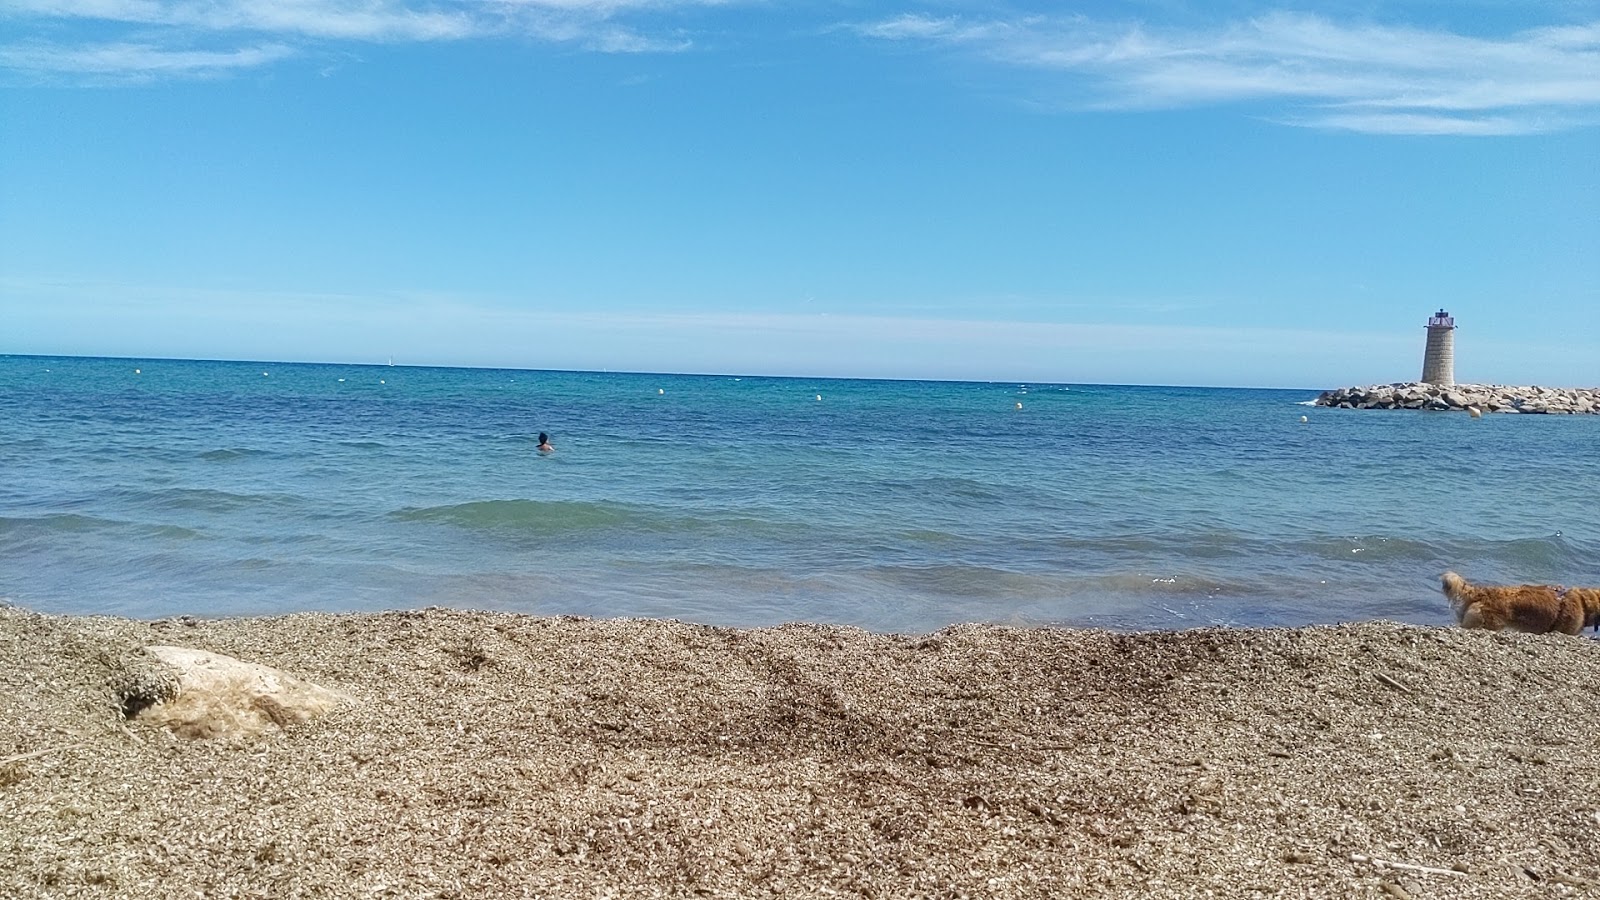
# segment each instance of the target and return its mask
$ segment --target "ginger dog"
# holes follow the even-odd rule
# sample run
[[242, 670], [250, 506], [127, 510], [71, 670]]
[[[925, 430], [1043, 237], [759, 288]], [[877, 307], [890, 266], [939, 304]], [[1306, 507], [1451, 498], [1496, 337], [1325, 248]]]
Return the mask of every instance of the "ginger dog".
[[1592, 625], [1600, 631], [1600, 588], [1567, 588], [1549, 585], [1472, 585], [1454, 572], [1446, 572], [1441, 578], [1443, 592], [1449, 600], [1459, 622], [1463, 627], [1490, 630], [1513, 630], [1532, 633], [1556, 632], [1573, 635], [1580, 634], [1585, 626]]
[[1591, 626], [1596, 632], [1600, 632], [1600, 588], [1570, 588], [1567, 593], [1568, 597], [1575, 598], [1581, 606], [1584, 612], [1584, 623], [1579, 627]]

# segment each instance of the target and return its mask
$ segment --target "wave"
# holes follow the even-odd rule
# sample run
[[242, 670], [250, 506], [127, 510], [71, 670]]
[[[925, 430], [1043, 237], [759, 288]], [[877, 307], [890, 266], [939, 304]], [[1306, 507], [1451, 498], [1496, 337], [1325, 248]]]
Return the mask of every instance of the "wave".
[[211, 462], [223, 462], [255, 457], [267, 456], [268, 452], [249, 448], [223, 448], [209, 451], [199, 454], [199, 458]]
[[118, 527], [127, 523], [90, 516], [63, 513], [31, 517], [0, 517], [0, 534], [26, 529], [39, 529], [62, 532], [83, 532], [110, 527]]
[[708, 553], [750, 553], [760, 557], [775, 547], [792, 554], [802, 547], [816, 544], [817, 526], [810, 522], [788, 520], [777, 510], [668, 508], [610, 501], [547, 501], [524, 499], [500, 499], [426, 507], [405, 507], [388, 514], [399, 521], [440, 524], [513, 536], [540, 536], [570, 535], [597, 538], [605, 534], [649, 535], [660, 539], [648, 546], [683, 546], [673, 541], [690, 537], [696, 547]]
[[925, 477], [888, 479], [849, 488], [853, 492], [858, 490], [868, 495], [954, 506], [979, 506], [990, 503], [1014, 502], [1017, 498], [1018, 489], [971, 478], [947, 475]]
[[610, 502], [544, 501], [521, 499], [479, 501], [428, 507], [406, 507], [390, 514], [402, 521], [446, 524], [475, 529], [510, 530], [535, 533], [558, 533], [633, 527], [651, 530], [669, 527], [672, 519], [642, 508]]
[[1214, 578], [1206, 575], [1150, 572], [1127, 572], [1092, 574], [1019, 570], [980, 565], [948, 564], [917, 566], [872, 566], [857, 573], [859, 577], [902, 590], [972, 598], [1065, 598], [1102, 595], [1191, 596], [1207, 597], [1222, 593], [1233, 595], [1256, 595], [1266, 593], [1260, 585], [1245, 581]]
[[31, 533], [84, 534], [98, 532], [119, 532], [141, 537], [160, 537], [184, 539], [200, 537], [201, 533], [193, 529], [166, 523], [147, 523], [68, 513], [60, 513], [29, 517], [0, 517], [0, 535], [17, 536]]
[[209, 512], [230, 512], [270, 504], [280, 504], [293, 498], [283, 495], [243, 494], [213, 489], [195, 488], [170, 488], [138, 493], [134, 497], [140, 502], [160, 508], [190, 510]]
[[1494, 573], [1493, 577], [1516, 581], [1571, 578], [1595, 570], [1594, 553], [1596, 544], [1555, 534], [1546, 537], [1502, 539], [1447, 537], [1430, 540], [1376, 535], [1337, 537], [1330, 536], [1283, 542], [1277, 545], [1276, 553], [1287, 560], [1299, 553], [1324, 560], [1361, 564], [1410, 565], [1431, 578], [1447, 567]]
[[1325, 536], [1285, 543], [1281, 546], [1290, 551], [1324, 559], [1367, 563], [1411, 560], [1419, 562], [1437, 559], [1447, 554], [1444, 544], [1424, 540], [1376, 535], [1362, 536]]
[[1445, 546], [1448, 566], [1475, 580], [1489, 580], [1509, 582], [1546, 581], [1565, 583], [1600, 582], [1600, 541], [1584, 541], [1556, 534], [1545, 537], [1498, 540], [1473, 539], [1451, 542]]

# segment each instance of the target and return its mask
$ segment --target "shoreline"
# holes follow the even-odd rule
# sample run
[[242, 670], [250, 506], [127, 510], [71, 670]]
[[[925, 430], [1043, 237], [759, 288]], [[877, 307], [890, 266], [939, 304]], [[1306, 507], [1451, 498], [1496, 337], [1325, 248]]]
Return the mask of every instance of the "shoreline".
[[1322, 392], [1314, 402], [1316, 406], [1349, 409], [1422, 409], [1436, 411], [1465, 411], [1479, 414], [1488, 412], [1510, 414], [1600, 414], [1600, 388], [1568, 388], [1467, 384], [1440, 385], [1418, 382], [1401, 382], [1388, 384], [1339, 388]]
[[[0, 820], [16, 825], [0, 841], [0, 894], [23, 896], [603, 896], [1153, 896], [1375, 895], [1382, 890], [1451, 897], [1564, 896], [1600, 881], [1600, 802], [1592, 792], [1600, 755], [1589, 728], [1600, 641], [1386, 623], [1136, 633], [965, 625], [913, 637], [810, 624], [739, 630], [644, 619], [600, 620], [444, 609], [207, 620], [50, 616], [4, 607], [0, 624]], [[191, 646], [278, 668], [348, 698], [324, 717], [246, 737], [185, 741], [141, 718], [123, 720], [112, 689], [150, 644]]]

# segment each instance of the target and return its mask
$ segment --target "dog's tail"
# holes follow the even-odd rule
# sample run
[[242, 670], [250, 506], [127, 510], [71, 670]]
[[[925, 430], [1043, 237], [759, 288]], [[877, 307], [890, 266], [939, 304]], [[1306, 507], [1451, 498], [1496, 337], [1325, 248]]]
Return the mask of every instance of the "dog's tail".
[[1441, 577], [1441, 590], [1448, 599], [1459, 623], [1461, 621], [1469, 605], [1466, 595], [1468, 584], [1463, 578], [1453, 571], [1447, 571]]

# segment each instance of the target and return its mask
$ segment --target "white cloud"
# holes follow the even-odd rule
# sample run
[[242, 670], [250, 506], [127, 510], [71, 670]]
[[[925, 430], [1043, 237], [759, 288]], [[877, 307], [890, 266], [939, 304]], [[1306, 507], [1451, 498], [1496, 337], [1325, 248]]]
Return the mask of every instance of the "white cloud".
[[608, 53], [641, 53], [680, 52], [691, 48], [691, 42], [686, 39], [665, 39], [649, 37], [626, 29], [614, 28], [600, 31], [585, 38], [585, 44], [591, 49]]
[[0, 67], [30, 71], [48, 71], [84, 75], [124, 75], [138, 72], [148, 77], [167, 75], [207, 77], [266, 65], [294, 55], [294, 49], [277, 43], [223, 51], [173, 50], [146, 44], [114, 43], [65, 47], [46, 44], [14, 45], [0, 48]]
[[968, 52], [1011, 66], [1058, 73], [1080, 92], [1073, 103], [1083, 108], [1167, 108], [1231, 102], [1272, 103], [1280, 119], [1307, 126], [1380, 133], [1439, 134], [1509, 134], [1568, 127], [1600, 113], [1600, 23], [1528, 30], [1498, 38], [1482, 38], [1420, 28], [1340, 23], [1313, 14], [1276, 13], [1205, 30], [1151, 29], [1141, 25], [1098, 22], [1079, 17], [1031, 17], [1010, 21], [979, 21], [906, 15], [854, 27], [857, 34], [876, 40], [914, 41]]
[[1569, 124], [1564, 121], [1547, 120], [1525, 117], [1495, 116], [1462, 117], [1413, 113], [1334, 113], [1321, 114], [1309, 123], [1315, 126], [1371, 134], [1424, 135], [1496, 136], [1539, 133], [1556, 130]]
[[970, 40], [972, 35], [965, 35], [958, 19], [954, 17], [934, 18], [912, 14], [904, 14], [881, 22], [859, 26], [856, 30], [866, 36], [890, 40], [914, 39], [943, 40]]
[[80, 19], [116, 23], [163, 26], [205, 32], [252, 32], [375, 41], [400, 40], [449, 40], [483, 32], [491, 20], [469, 11], [483, 7], [415, 8], [391, 2], [349, 2], [345, 0], [276, 0], [272, 2], [167, 0], [9, 0], [4, 5], [12, 14], [47, 19]]
[[[0, 18], [47, 25], [54, 40], [23, 41], [0, 47], [0, 67], [35, 73], [134, 77], [206, 76], [273, 62], [317, 42], [349, 41], [375, 43], [436, 42], [495, 37], [530, 37], [542, 41], [574, 43], [595, 51], [613, 53], [676, 52], [690, 45], [682, 36], [654, 37], [617, 22], [624, 14], [676, 7], [716, 5], [724, 0], [504, 0], [417, 2], [402, 0], [39, 0], [0, 0]], [[99, 42], [72, 43], [59, 37], [75, 28], [93, 29]]]

